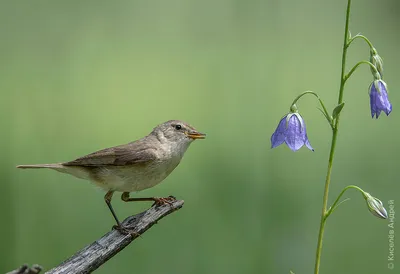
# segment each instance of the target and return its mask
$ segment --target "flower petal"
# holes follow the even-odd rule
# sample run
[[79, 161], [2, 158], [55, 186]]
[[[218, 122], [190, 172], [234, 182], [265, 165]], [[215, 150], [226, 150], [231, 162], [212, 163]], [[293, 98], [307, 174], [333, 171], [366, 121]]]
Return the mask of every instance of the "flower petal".
[[387, 114], [385, 115], [389, 115], [392, 110], [392, 106], [388, 98], [387, 90], [385, 85], [380, 81], [379, 83], [381, 92], [380, 97], [380, 102], [382, 106], [382, 110]]
[[285, 115], [281, 120], [278, 125], [274, 133], [272, 134], [271, 139], [271, 148], [277, 147], [283, 143], [285, 139], [285, 133], [287, 129], [286, 126], [286, 116], [288, 115]]
[[311, 145], [308, 138], [307, 133], [305, 137], [306, 137], [305, 143], [306, 147], [312, 151], [314, 151], [314, 150]]
[[292, 151], [296, 151], [298, 150], [304, 145], [305, 141], [305, 129], [302, 129], [301, 123], [302, 122], [298, 119], [302, 119], [300, 115], [300, 118], [296, 115], [292, 115], [289, 120], [286, 135], [285, 141], [288, 146]]
[[[374, 84], [371, 84], [370, 89], [370, 101], [371, 115], [373, 119], [376, 114], [377, 114], [376, 99], [377, 95], [377, 91]], [[379, 117], [379, 112], [378, 115]]]

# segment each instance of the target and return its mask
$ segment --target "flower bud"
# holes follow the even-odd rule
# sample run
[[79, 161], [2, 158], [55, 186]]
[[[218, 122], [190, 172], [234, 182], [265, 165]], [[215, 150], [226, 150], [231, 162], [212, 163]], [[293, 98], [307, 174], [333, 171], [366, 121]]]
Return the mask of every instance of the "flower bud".
[[371, 213], [375, 216], [382, 219], [387, 219], [388, 216], [387, 213], [386, 209], [384, 207], [382, 202], [378, 199], [370, 195], [369, 193], [365, 192], [364, 193], [364, 197], [367, 203], [368, 208]]
[[[375, 48], [372, 48], [370, 52], [370, 61], [376, 68], [379, 73], [381, 78], [383, 78], [383, 61], [381, 57], [378, 54]], [[375, 74], [375, 70], [371, 67], [371, 71], [375, 78], [376, 78]]]

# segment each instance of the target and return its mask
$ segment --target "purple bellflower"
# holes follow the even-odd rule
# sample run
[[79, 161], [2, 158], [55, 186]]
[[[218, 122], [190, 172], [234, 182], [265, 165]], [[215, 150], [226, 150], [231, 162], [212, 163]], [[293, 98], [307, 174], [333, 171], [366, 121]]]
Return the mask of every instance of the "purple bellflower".
[[388, 115], [390, 114], [392, 110], [392, 106], [388, 98], [387, 88], [386, 84], [383, 80], [379, 79], [377, 79], [371, 84], [369, 88], [370, 101], [371, 113], [373, 119], [375, 115], [377, 120], [381, 112], [382, 111], [383, 111]]
[[307, 136], [305, 123], [304, 123], [303, 119], [299, 113], [295, 112], [291, 112], [283, 117], [279, 123], [275, 131], [271, 137], [271, 142], [272, 148], [276, 147], [280, 145], [285, 142], [288, 147], [293, 151], [297, 151], [305, 144], [310, 150], [315, 151], [311, 146]]

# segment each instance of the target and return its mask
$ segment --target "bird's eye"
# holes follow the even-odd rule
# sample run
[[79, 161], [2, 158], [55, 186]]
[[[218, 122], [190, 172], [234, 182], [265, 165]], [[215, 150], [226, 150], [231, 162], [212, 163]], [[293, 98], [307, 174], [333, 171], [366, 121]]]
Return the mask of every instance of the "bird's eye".
[[176, 127], [175, 128], [176, 130], [180, 130], [182, 127], [182, 126], [178, 124], [174, 126]]

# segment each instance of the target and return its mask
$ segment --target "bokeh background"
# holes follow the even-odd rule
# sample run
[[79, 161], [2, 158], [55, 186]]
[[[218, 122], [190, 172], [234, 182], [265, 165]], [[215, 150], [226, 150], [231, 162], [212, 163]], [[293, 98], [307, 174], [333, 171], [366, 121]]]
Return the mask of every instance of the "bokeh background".
[[[315, 153], [304, 148], [295, 153], [283, 146], [270, 150], [270, 137], [281, 117], [287, 112], [294, 97], [304, 90], [316, 90], [331, 110], [335, 105], [338, 91], [346, 1], [203, 0], [137, 1], [8, 1], [0, 1], [0, 105], [1, 125], [0, 190], [1, 226], [0, 273], [13, 269], [24, 263], [38, 263], [49, 269], [108, 231], [114, 222], [103, 200], [104, 193], [86, 181], [48, 170], [16, 170], [15, 165], [67, 161], [99, 149], [129, 142], [145, 135], [156, 125], [170, 119], [183, 119], [208, 134], [207, 140], [193, 143], [179, 167], [160, 186], [138, 193], [138, 197], [174, 195], [185, 200], [184, 208], [163, 220], [122, 252], [99, 269], [96, 273], [290, 273], [310, 273], [313, 269], [325, 174], [331, 133], [312, 96], [303, 98], [298, 105], [307, 124], [308, 134]], [[330, 204], [345, 185], [356, 184], [384, 201], [393, 200], [400, 209], [399, 160], [399, 43], [399, 1], [353, 1], [351, 28], [353, 34], [361, 32], [370, 38], [385, 61], [385, 79], [389, 85], [393, 114], [371, 120], [367, 90], [372, 78], [369, 68], [361, 67], [347, 85], [332, 180]], [[327, 223], [320, 273], [388, 273], [388, 222], [374, 218], [367, 210], [361, 195], [351, 190], [347, 195], [351, 200], [339, 208]], [[369, 58], [369, 48], [359, 39], [349, 50], [348, 69], [359, 60]], [[121, 218], [140, 212], [151, 204], [126, 204], [115, 198], [114, 207]]]

